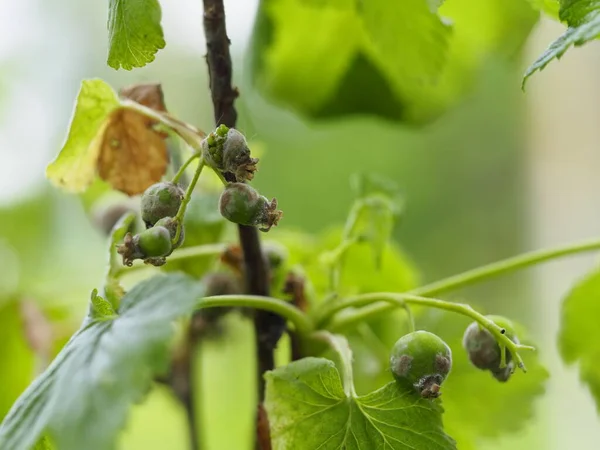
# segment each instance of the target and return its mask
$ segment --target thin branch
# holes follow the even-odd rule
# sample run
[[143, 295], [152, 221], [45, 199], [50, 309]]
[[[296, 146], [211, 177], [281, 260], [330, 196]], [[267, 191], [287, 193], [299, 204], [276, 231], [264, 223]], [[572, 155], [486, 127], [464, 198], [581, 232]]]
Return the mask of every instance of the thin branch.
[[[237, 113], [233, 104], [239, 92], [232, 85], [232, 63], [229, 49], [230, 43], [227, 33], [223, 0], [203, 0], [204, 8], [204, 26], [207, 48], [206, 59], [209, 71], [211, 96], [214, 107], [215, 125], [223, 124], [231, 128], [236, 127]], [[264, 372], [274, 369], [274, 349], [285, 328], [285, 319], [272, 312], [266, 311], [256, 311], [254, 317], [254, 325], [256, 338], [258, 395], [259, 401], [258, 411], [264, 411], [260, 405], [264, 399]], [[265, 296], [270, 294], [268, 265], [261, 248], [257, 228], [240, 225], [238, 229], [241, 248], [243, 253], [246, 287], [250, 294]], [[268, 435], [268, 420], [265, 413], [257, 415], [257, 448], [265, 450], [270, 446]]]
[[234, 102], [238, 94], [238, 90], [232, 87], [232, 63], [229, 49], [230, 41], [227, 35], [224, 6], [222, 0], [203, 0], [204, 8], [204, 27], [207, 49], [206, 59], [209, 71], [210, 88], [214, 110], [215, 121], [216, 125], [223, 124], [231, 128], [235, 127], [237, 120], [237, 113], [234, 107]]

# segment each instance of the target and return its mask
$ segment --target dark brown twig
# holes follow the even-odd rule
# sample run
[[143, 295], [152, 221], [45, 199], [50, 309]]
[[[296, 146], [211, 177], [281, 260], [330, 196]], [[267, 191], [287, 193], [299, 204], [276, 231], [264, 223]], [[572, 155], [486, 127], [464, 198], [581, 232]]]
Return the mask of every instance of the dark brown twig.
[[[237, 113], [233, 104], [239, 92], [232, 85], [232, 63], [229, 49], [230, 41], [227, 35], [223, 0], [203, 0], [204, 8], [204, 29], [207, 47], [206, 59], [209, 71], [211, 95], [214, 107], [215, 125], [223, 124], [231, 128], [236, 127]], [[256, 311], [254, 315], [254, 323], [258, 361], [257, 368], [258, 395], [259, 401], [257, 419], [257, 448], [264, 450], [270, 449], [268, 422], [262, 403], [264, 399], [265, 384], [263, 376], [265, 372], [274, 368], [274, 349], [285, 328], [285, 322], [283, 318], [270, 312]], [[238, 231], [243, 257], [247, 292], [256, 295], [269, 295], [269, 275], [267, 262], [262, 251], [257, 228], [239, 225]]]
[[238, 94], [238, 90], [232, 87], [232, 64], [229, 49], [230, 43], [226, 29], [224, 5], [222, 0], [203, 0], [204, 8], [204, 27], [207, 49], [206, 59], [209, 71], [210, 88], [214, 110], [214, 114], [216, 125], [223, 124], [231, 128], [235, 127], [237, 119], [237, 113], [234, 107], [234, 102]]

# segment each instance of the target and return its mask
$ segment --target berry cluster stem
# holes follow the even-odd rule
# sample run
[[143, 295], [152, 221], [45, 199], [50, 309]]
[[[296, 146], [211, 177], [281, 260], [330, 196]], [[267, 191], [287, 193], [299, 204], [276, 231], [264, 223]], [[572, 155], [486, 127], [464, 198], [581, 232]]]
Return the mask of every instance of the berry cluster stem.
[[201, 298], [198, 302], [198, 308], [221, 307], [231, 307], [248, 308], [275, 313], [291, 322], [300, 336], [308, 336], [314, 328], [312, 322], [309, 317], [296, 307], [285, 301], [270, 297], [253, 295], [220, 295]]
[[204, 161], [201, 157], [193, 177], [190, 183], [187, 188], [181, 205], [175, 217], [177, 224], [177, 229], [176, 234], [172, 240], [173, 244], [179, 241], [186, 210], [189, 203], [191, 199], [192, 195], [201, 173], [205, 165]]
[[[519, 255], [470, 270], [411, 290], [406, 294], [428, 297], [435, 296], [502, 275], [541, 263], [567, 256], [581, 253], [600, 250], [600, 238], [548, 249], [537, 250]], [[390, 311], [397, 305], [385, 301], [367, 306], [360, 311], [336, 321], [336, 327], [343, 328], [355, 326], [356, 324]]]
[[189, 166], [196, 158], [200, 157], [200, 153], [195, 153], [190, 157], [182, 164], [177, 173], [173, 176], [172, 181], [174, 184], [178, 183], [181, 178], [185, 172], [185, 171]]
[[[533, 347], [514, 343], [505, 334], [505, 330], [488, 318], [475, 310], [469, 305], [408, 294], [386, 293], [370, 293], [347, 298], [333, 305], [322, 313], [321, 317], [317, 320], [317, 324], [321, 327], [327, 326], [328, 329], [338, 329], [340, 325], [336, 321], [334, 317], [336, 313], [348, 308], [355, 308], [383, 301], [394, 306], [416, 305], [430, 307], [460, 314], [468, 317], [478, 322], [480, 326], [488, 330], [496, 339], [499, 344], [509, 350], [519, 367], [524, 371], [526, 371], [523, 361], [519, 354], [519, 350], [534, 350]], [[502, 362], [505, 364], [504, 351]]]

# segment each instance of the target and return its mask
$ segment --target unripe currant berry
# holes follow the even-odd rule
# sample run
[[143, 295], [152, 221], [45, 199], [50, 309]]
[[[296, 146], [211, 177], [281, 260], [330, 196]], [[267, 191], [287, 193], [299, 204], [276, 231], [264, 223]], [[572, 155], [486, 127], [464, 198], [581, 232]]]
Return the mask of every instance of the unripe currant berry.
[[[161, 226], [167, 229], [169, 232], [172, 240], [176, 237], [178, 225], [178, 221], [172, 217], [165, 217], [156, 222], [155, 227]], [[185, 239], [185, 229], [184, 224], [181, 224], [181, 228], [180, 232], [179, 237], [176, 243], [171, 246], [173, 250], [180, 247], [183, 243]]]
[[[506, 367], [500, 368], [501, 358], [501, 349], [495, 337], [486, 329], [481, 327], [478, 322], [473, 322], [467, 327], [463, 336], [463, 346], [467, 352], [469, 359], [474, 366], [482, 370], [489, 370], [496, 379], [503, 382], [507, 381], [510, 377], [514, 370], [514, 362], [510, 353], [506, 350]], [[500, 316], [486, 316], [492, 321], [505, 330], [505, 335], [512, 341], [518, 345], [519, 341], [515, 333], [513, 323], [507, 318]]]
[[429, 332], [420, 330], [408, 334], [400, 338], [395, 344], [392, 350], [390, 360], [390, 368], [397, 382], [413, 388], [424, 398], [437, 398], [440, 394], [440, 386], [451, 371], [452, 363], [452, 353], [448, 345], [438, 336]]
[[140, 233], [134, 237], [134, 244], [138, 247], [144, 258], [157, 258], [166, 256], [170, 254], [172, 250], [171, 236], [168, 230], [162, 226], [155, 226]]
[[202, 142], [202, 155], [209, 165], [225, 173], [230, 173], [234, 175], [236, 181], [241, 182], [252, 180], [254, 176], [258, 159], [252, 157], [244, 135], [235, 129], [220, 125], [216, 130], [208, 135]]
[[255, 189], [248, 185], [243, 183], [230, 183], [225, 189], [221, 195], [219, 202], [219, 208], [222, 216], [232, 222], [243, 225], [256, 226], [262, 231], [268, 231], [272, 226], [277, 225], [283, 213], [277, 209], [277, 203], [276, 198], [270, 201], [265, 197], [260, 195]]
[[160, 182], [149, 187], [143, 194], [141, 200], [141, 206], [142, 218], [147, 227], [151, 227], [159, 220], [165, 217], [174, 217], [177, 213], [184, 197], [184, 192], [182, 188], [171, 182]]

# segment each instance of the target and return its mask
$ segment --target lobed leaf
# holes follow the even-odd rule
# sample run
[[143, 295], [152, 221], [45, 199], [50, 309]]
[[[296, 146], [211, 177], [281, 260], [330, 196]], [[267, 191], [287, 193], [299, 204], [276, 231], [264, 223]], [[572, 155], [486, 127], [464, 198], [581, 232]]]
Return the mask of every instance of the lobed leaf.
[[529, 77], [537, 71], [541, 71], [554, 59], [560, 59], [565, 52], [572, 46], [581, 46], [590, 41], [600, 37], [600, 0], [561, 0], [560, 5], [559, 16], [560, 20], [566, 22], [568, 27], [564, 34], [554, 41], [542, 55], [527, 69], [522, 82], [523, 89]]
[[[352, 0], [320, 1], [284, 0], [262, 0], [254, 32], [251, 60], [251, 82], [273, 100], [311, 118], [337, 118], [350, 115], [374, 115], [387, 119], [422, 124], [434, 119], [469, 89], [487, 57], [496, 54], [512, 57], [520, 48], [539, 16], [530, 5], [522, 0], [458, 0], [443, 3], [437, 0], [411, 0], [391, 3], [385, 0], [373, 0], [358, 2]], [[364, 137], [366, 146], [370, 138]]]
[[126, 70], [130, 70], [135, 67], [140, 68], [153, 61], [156, 53], [166, 45], [161, 24], [161, 8], [158, 0], [110, 0], [109, 6], [108, 29], [109, 44], [108, 65], [117, 70], [121, 67]]
[[201, 284], [181, 274], [155, 277], [141, 282], [123, 297], [116, 316], [98, 314], [88, 317], [78, 332], [73, 336], [46, 371], [22, 394], [0, 426], [0, 447], [4, 450], [26, 450], [32, 447], [44, 433], [48, 433], [57, 447], [63, 450], [103, 450], [114, 448], [115, 438], [125, 422], [130, 405], [141, 400], [150, 388], [154, 377], [164, 372], [168, 366], [169, 346], [174, 334], [173, 320], [191, 313], [204, 290]]
[[600, 316], [600, 270], [595, 270], [576, 285], [563, 301], [561, 320], [561, 328], [559, 334], [558, 343], [561, 356], [567, 364], [578, 364], [581, 381], [588, 386], [595, 400], [598, 412], [600, 412], [600, 371], [598, 367], [598, 361], [600, 357], [600, 330], [596, 319]]
[[72, 192], [82, 192], [92, 183], [95, 177], [97, 164], [103, 132], [108, 123], [107, 118], [111, 112], [119, 107], [119, 101], [117, 95], [109, 85], [100, 79], [92, 79], [83, 81], [78, 95], [67, 138], [60, 152], [53, 162], [49, 164], [46, 170], [46, 177], [57, 186]]
[[270, 420], [273, 448], [277, 450], [316, 448], [323, 450], [344, 448], [350, 450], [367, 450], [379, 448], [402, 449], [456, 449], [455, 442], [443, 431], [441, 418], [442, 408], [438, 403], [423, 399], [392, 382], [376, 391], [364, 396], [345, 393], [337, 370], [333, 362], [323, 358], [303, 358], [267, 373], [266, 397], [265, 404]]
[[[272, 97], [291, 105], [302, 113], [315, 117], [364, 112], [396, 118], [404, 114], [403, 101], [410, 101], [411, 89], [419, 89], [420, 85], [434, 82], [444, 62], [450, 29], [425, 0], [397, 1], [392, 9], [386, 0], [374, 0], [358, 3], [352, 0], [338, 0], [331, 2], [308, 2], [296, 0], [267, 0], [262, 2], [256, 31], [253, 55], [254, 63], [254, 81]], [[376, 88], [380, 95], [372, 96]], [[356, 88], [362, 82], [363, 89]]]

